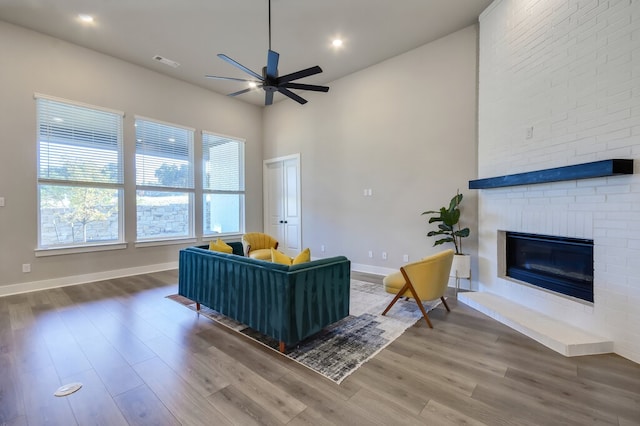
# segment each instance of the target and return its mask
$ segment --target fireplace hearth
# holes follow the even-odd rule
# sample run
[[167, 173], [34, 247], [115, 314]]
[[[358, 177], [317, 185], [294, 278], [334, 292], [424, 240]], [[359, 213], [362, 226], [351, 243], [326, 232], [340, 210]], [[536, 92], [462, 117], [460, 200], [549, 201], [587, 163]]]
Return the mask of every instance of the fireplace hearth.
[[506, 276], [536, 286], [571, 297], [593, 302], [593, 240], [511, 232], [506, 232], [505, 250]]

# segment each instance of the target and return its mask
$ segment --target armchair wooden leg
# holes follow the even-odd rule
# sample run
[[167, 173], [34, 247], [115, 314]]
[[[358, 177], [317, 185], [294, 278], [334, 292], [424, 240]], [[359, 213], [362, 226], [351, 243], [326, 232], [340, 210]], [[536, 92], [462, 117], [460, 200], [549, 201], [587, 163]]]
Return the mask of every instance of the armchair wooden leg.
[[200, 303], [198, 302], [196, 302], [196, 310], [199, 311], [200, 311]]
[[279, 344], [279, 351], [284, 354], [285, 352], [286, 346], [284, 342], [282, 341], [280, 341]]
[[448, 312], [450, 312], [450, 310], [448, 304], [447, 305], [446, 301], [444, 297], [442, 297], [440, 298], [445, 307]]
[[411, 292], [423, 315], [423, 316], [427, 323], [429, 327], [429, 328], [433, 328], [432, 324], [429, 319], [427, 314], [422, 303], [415, 290], [409, 281], [407, 280], [408, 281], [409, 289]]
[[396, 294], [394, 298], [387, 307], [382, 314], [383, 317], [402, 296], [401, 295], [407, 290], [408, 286], [406, 283], [405, 286]]

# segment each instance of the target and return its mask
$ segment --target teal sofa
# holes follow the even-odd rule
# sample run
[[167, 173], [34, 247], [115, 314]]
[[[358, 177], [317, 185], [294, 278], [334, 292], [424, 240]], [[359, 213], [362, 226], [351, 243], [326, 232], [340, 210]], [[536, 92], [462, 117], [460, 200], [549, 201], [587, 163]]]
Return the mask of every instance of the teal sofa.
[[211, 251], [203, 247], [192, 247], [181, 250], [179, 256], [179, 294], [196, 302], [198, 307], [202, 304], [242, 323], [276, 340], [281, 352], [327, 326], [349, 315], [350, 289], [350, 262], [345, 256], [340, 256], [316, 260], [297, 265], [289, 266], [243, 257], [241, 243], [230, 243], [235, 254], [229, 254]]

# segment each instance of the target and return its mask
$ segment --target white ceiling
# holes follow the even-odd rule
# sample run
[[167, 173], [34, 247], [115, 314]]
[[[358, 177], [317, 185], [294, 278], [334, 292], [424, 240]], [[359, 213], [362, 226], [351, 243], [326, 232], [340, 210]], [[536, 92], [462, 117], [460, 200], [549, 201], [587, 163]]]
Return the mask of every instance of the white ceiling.
[[[268, 0], [0, 0], [0, 20], [29, 28], [118, 58], [222, 94], [228, 94], [245, 88], [244, 83], [206, 79], [205, 74], [242, 78], [248, 75], [216, 57], [219, 52], [225, 54], [261, 75], [268, 49]], [[325, 72], [295, 82], [326, 85], [339, 78], [415, 48], [477, 22], [477, 17], [493, 0], [271, 0], [272, 49], [280, 53], [279, 74], [283, 75], [319, 64]], [[239, 95], [238, 99], [260, 105], [264, 103], [264, 92], [258, 88], [258, 92]], [[175, 69], [153, 60], [154, 55], [160, 55], [182, 64]], [[80, 13], [94, 15], [95, 21], [90, 25], [82, 25], [76, 17]], [[333, 37], [341, 37], [345, 42], [339, 50], [331, 47]], [[273, 100], [286, 99], [279, 93]], [[295, 91], [304, 97], [305, 91]]]

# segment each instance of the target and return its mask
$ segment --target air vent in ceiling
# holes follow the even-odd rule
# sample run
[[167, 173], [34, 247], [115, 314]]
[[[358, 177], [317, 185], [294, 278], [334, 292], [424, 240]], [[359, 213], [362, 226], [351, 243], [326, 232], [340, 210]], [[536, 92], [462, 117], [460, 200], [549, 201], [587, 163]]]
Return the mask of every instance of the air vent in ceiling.
[[177, 62], [161, 56], [160, 55], [156, 55], [152, 58], [155, 60], [169, 66], [173, 68], [176, 68], [180, 66], [180, 63]]

